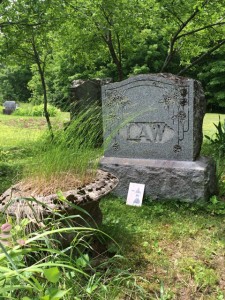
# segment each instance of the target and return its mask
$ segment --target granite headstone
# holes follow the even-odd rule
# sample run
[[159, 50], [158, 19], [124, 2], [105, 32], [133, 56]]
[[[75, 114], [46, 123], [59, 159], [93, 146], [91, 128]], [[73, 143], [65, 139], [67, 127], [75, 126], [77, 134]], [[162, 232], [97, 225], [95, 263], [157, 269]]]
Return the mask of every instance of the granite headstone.
[[187, 201], [193, 201], [207, 198], [216, 191], [215, 165], [211, 160], [199, 157], [202, 141], [202, 124], [205, 111], [205, 98], [200, 82], [192, 79], [180, 77], [169, 74], [146, 74], [132, 77], [124, 81], [106, 85], [102, 87], [102, 100], [105, 152], [101, 164], [102, 168], [111, 172], [121, 180], [115, 192], [117, 195], [125, 197], [130, 182], [142, 183], [146, 185], [146, 195], [161, 199], [174, 198]]
[[17, 105], [15, 101], [5, 101], [3, 104], [3, 114], [7, 114], [9, 115], [11, 114], [16, 110], [17, 106]]
[[70, 108], [71, 115], [71, 119], [72, 119], [83, 110], [94, 103], [101, 105], [101, 86], [111, 81], [111, 79], [94, 79], [84, 80], [80, 79], [76, 80], [73, 81], [70, 89], [70, 93], [71, 109]]
[[151, 158], [164, 159], [187, 160], [195, 160], [198, 156], [200, 151], [202, 140], [202, 123], [204, 115], [205, 104], [203, 91], [198, 81], [166, 75], [140, 75], [118, 83], [105, 85], [102, 90], [103, 112], [103, 119], [105, 131], [105, 139], [111, 139], [105, 151], [105, 156], [127, 157], [134, 158]]

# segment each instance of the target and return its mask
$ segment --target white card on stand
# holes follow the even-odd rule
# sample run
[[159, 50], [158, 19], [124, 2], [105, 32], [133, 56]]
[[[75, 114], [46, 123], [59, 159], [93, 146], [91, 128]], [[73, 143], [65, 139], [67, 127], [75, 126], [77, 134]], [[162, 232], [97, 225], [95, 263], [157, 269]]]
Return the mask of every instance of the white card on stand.
[[128, 192], [126, 204], [128, 205], [137, 206], [141, 206], [142, 204], [144, 192], [145, 186], [145, 184], [131, 183], [130, 182]]

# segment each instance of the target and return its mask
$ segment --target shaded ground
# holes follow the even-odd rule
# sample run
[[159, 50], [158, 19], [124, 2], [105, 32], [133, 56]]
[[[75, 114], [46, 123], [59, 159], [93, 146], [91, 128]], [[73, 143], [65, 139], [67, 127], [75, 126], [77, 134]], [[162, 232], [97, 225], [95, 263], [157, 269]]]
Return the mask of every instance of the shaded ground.
[[146, 299], [163, 299], [192, 300], [201, 299], [220, 300], [225, 299], [225, 222], [224, 218], [225, 212], [225, 203], [223, 212], [219, 215], [206, 205], [203, 207], [191, 204], [169, 202], [163, 203], [149, 203], [146, 199], [144, 205], [140, 208], [126, 206], [122, 200], [108, 197], [101, 202], [101, 207], [103, 211], [104, 221], [104, 225], [103, 229], [107, 230], [118, 242], [122, 247], [126, 257], [129, 257], [128, 266], [137, 277], [139, 284], [144, 288], [147, 293]]

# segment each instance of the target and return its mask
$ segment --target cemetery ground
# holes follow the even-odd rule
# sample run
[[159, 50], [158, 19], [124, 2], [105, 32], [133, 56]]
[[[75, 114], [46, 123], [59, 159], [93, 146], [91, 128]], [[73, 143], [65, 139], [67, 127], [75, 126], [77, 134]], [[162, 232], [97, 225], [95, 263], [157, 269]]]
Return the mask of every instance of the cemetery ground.
[[[53, 248], [50, 240], [45, 241], [48, 234], [46, 230], [39, 234], [50, 250], [46, 254], [42, 248], [32, 260], [29, 256], [29, 247], [14, 245], [18, 252], [12, 253], [12, 257], [2, 248], [0, 255], [0, 282], [3, 286], [0, 291], [0, 299], [109, 299], [156, 299], [167, 300], [171, 299], [188, 300], [192, 299], [215, 300], [225, 300], [225, 204], [224, 200], [225, 186], [224, 178], [225, 173], [223, 156], [219, 156], [216, 149], [218, 145], [209, 145], [205, 139], [202, 152], [207, 155], [212, 155], [217, 162], [220, 191], [218, 196], [213, 196], [208, 203], [187, 204], [176, 201], [158, 202], [152, 202], [150, 198], [145, 198], [141, 208], [126, 206], [124, 200], [109, 195], [103, 198], [100, 203], [103, 214], [103, 223], [100, 230], [106, 234], [97, 233], [100, 238], [100, 242], [91, 245], [101, 254], [92, 256], [87, 247], [82, 236], [76, 238], [82, 240], [83, 245], [70, 263], [74, 262], [76, 269], [72, 271], [79, 275], [72, 275], [65, 262], [66, 253]], [[34, 117], [4, 116], [0, 114], [0, 194], [13, 183], [19, 179], [18, 175], [24, 165], [28, 164], [35, 152], [39, 138], [46, 128], [44, 118]], [[207, 114], [204, 120], [204, 133], [211, 136], [217, 132], [213, 123], [218, 124], [218, 114]], [[12, 238], [23, 241], [32, 239], [24, 230], [25, 223], [19, 222], [12, 233]], [[62, 122], [67, 115], [52, 119], [54, 125]], [[1, 224], [15, 222], [9, 218], [5, 220], [1, 215]], [[84, 231], [85, 236], [93, 237], [91, 231]], [[37, 233], [33, 237], [32, 244], [39, 238]], [[40, 253], [44, 253], [47, 258], [43, 258]], [[53, 230], [58, 230], [56, 224]], [[36, 264], [35, 269], [31, 263]], [[221, 114], [221, 120], [225, 119]]]

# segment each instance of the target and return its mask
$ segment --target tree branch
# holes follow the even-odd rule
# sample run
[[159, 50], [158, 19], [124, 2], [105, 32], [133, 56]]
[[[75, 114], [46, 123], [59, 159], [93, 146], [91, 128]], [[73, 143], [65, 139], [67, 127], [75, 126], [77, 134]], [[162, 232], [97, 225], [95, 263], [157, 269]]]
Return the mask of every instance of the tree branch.
[[175, 12], [171, 10], [167, 7], [164, 8], [179, 21], [179, 23], [183, 24], [183, 22], [181, 18], [179, 18]]
[[191, 20], [195, 18], [195, 17], [199, 11], [199, 9], [196, 9], [191, 15], [180, 27], [176, 32], [172, 38], [170, 44], [170, 48], [167, 56], [164, 62], [163, 66], [161, 70], [162, 73], [167, 66], [171, 60], [174, 53], [174, 46], [177, 40], [177, 38], [180, 33], [188, 24]]
[[28, 24], [30, 23], [18, 22], [4, 22], [0, 23], [0, 28], [2, 28], [8, 26], [13, 26], [15, 25], [20, 26], [24, 26], [31, 27], [38, 26], [48, 23], [47, 21], [43, 21], [45, 22], [32, 23]]
[[52, 127], [48, 110], [48, 106], [47, 89], [45, 79], [44, 68], [42, 67], [42, 63], [37, 49], [36, 47], [36, 43], [33, 35], [32, 38], [32, 46], [34, 54], [34, 58], [38, 68], [38, 70], [40, 77], [41, 82], [43, 91], [44, 103], [44, 112], [47, 123], [51, 136], [52, 140], [54, 137], [53, 131]]
[[[174, 52], [174, 47], [179, 35], [184, 28], [192, 21], [199, 12], [199, 8], [196, 8], [194, 11], [188, 18], [185, 22], [182, 22], [182, 24], [176, 32], [172, 38], [170, 44], [170, 48], [167, 56], [162, 67], [161, 72], [163, 72], [170, 62], [173, 56]], [[202, 5], [203, 8], [207, 3], [210, 0], [205, 0], [205, 1]]]
[[119, 61], [122, 62], [122, 54], [121, 47], [120, 38], [117, 32], [116, 35], [118, 47], [118, 49]]
[[205, 29], [212, 28], [215, 26], [225, 25], [225, 20], [224, 22], [220, 22], [212, 24], [207, 25], [197, 29], [182, 34], [177, 36], [177, 40], [181, 38], [182, 37], [193, 34], [197, 32], [201, 31]]
[[192, 68], [193, 66], [197, 64], [204, 58], [208, 55], [212, 53], [216, 50], [218, 49], [225, 44], [225, 39], [219, 42], [213, 47], [205, 53], [203, 54], [195, 60], [188, 66], [183, 69], [176, 75], [180, 75], [184, 73], [188, 70]]

